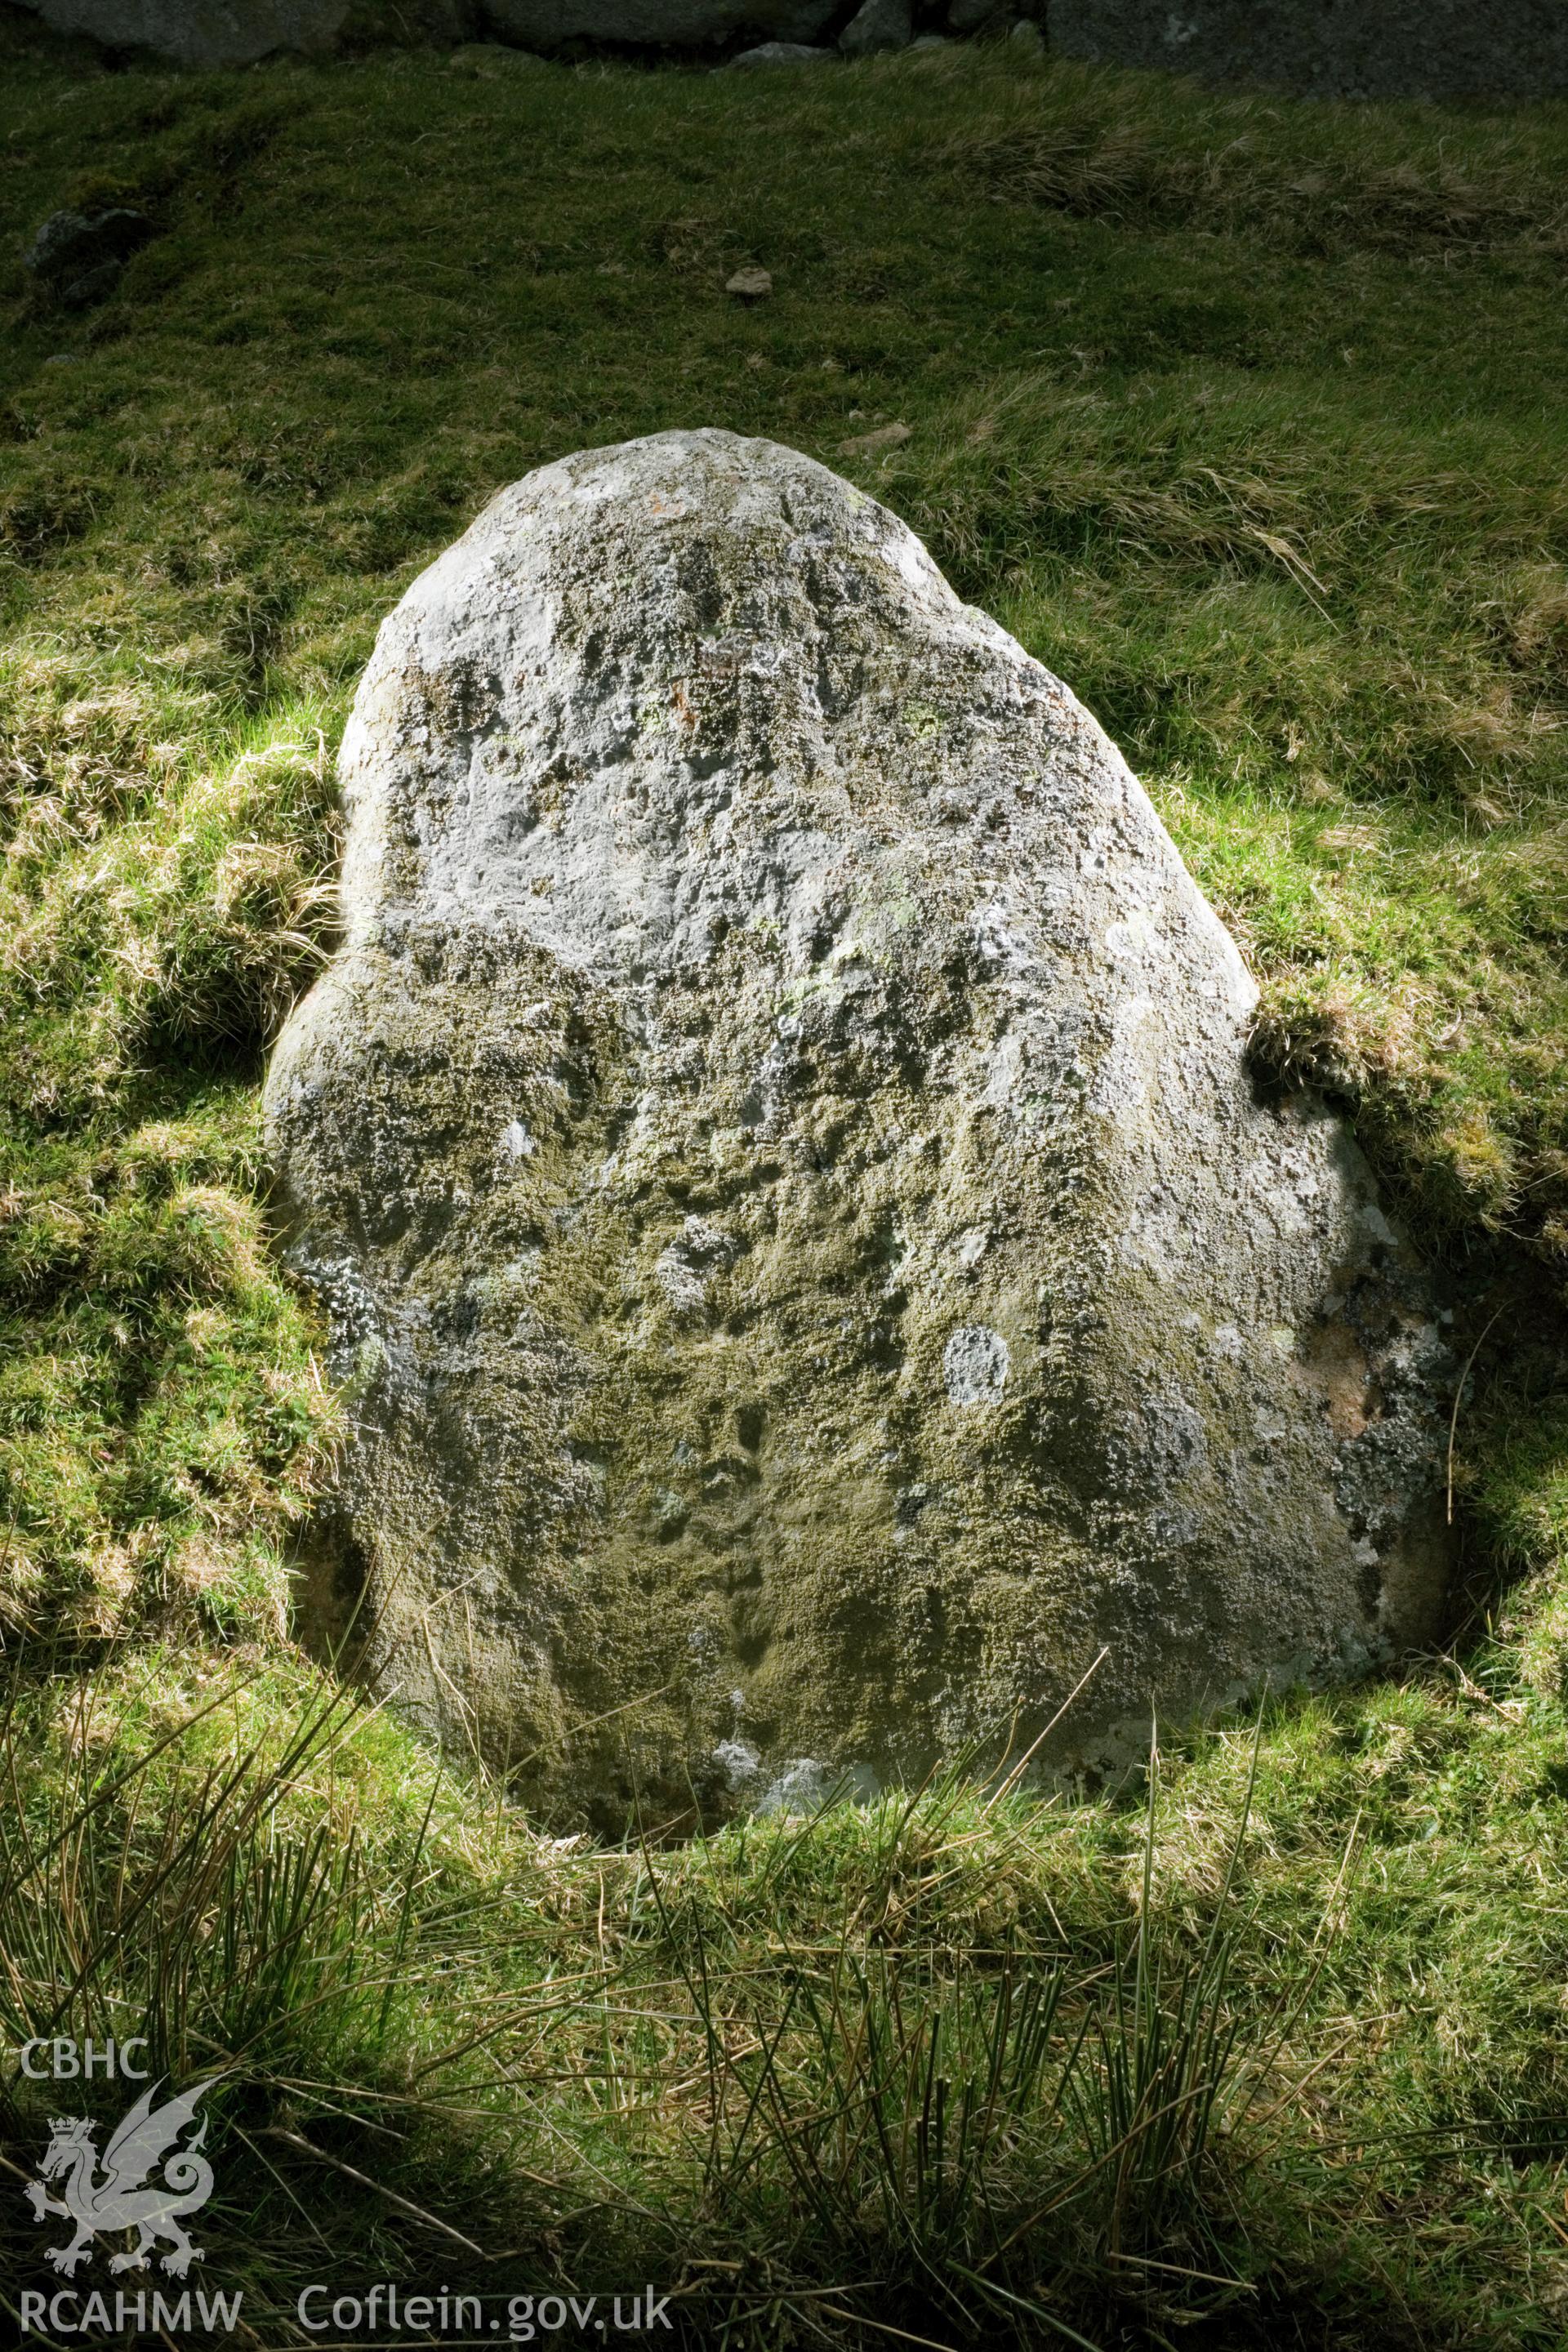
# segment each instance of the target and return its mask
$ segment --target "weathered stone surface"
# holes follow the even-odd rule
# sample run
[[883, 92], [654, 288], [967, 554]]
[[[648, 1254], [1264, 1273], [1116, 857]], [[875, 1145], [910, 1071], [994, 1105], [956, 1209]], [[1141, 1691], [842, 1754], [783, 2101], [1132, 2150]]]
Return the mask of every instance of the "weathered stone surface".
[[186, 66], [218, 67], [248, 63], [276, 49], [328, 50], [335, 45], [352, 0], [26, 0], [55, 30], [86, 34], [113, 48], [146, 48]]
[[[201, 68], [245, 65], [279, 50], [320, 54], [332, 52], [351, 27], [367, 33], [374, 29], [377, 6], [349, 0], [21, 0], [57, 31], [86, 34], [113, 49], [147, 49], [182, 65]], [[399, 0], [395, 8], [389, 0], [384, 11], [385, 37], [404, 39], [422, 32], [437, 38], [458, 38], [471, 27], [476, 10], [468, 0]]]
[[1176, 1717], [1280, 1677], [1352, 1673], [1430, 1631], [1445, 1565], [1439, 1476], [1449, 1369], [1425, 1285], [1343, 1125], [1313, 1100], [1259, 1101], [1243, 1055], [1255, 987], [1122, 759], [1066, 688], [952, 591], [903, 524], [817, 464], [771, 444], [701, 430], [574, 456], [510, 488], [415, 584], [381, 630], [344, 741], [346, 943], [284, 1032], [266, 1090], [288, 1259], [326, 1301], [353, 1435], [310, 1570], [317, 1623], [330, 1626], [365, 1584], [370, 1673], [434, 1730], [603, 1819], [629, 1798], [772, 1801], [847, 1769], [866, 1787], [976, 1741], [1032, 1740], [1103, 1648], [1110, 1653], [1041, 1760], [1092, 1766], [1142, 1742], [1151, 1698]]
[[946, 23], [951, 32], [960, 36], [1005, 29], [1012, 13], [1009, 0], [952, 0], [947, 11]]
[[913, 16], [910, 0], [865, 0], [840, 36], [839, 46], [847, 55], [857, 56], [905, 48], [913, 36]]
[[1048, 0], [1049, 47], [1064, 54], [1128, 66], [1165, 67], [1210, 79], [1278, 86], [1302, 94], [1367, 99], [1424, 97], [1442, 100], [1496, 98], [1538, 99], [1568, 92], [1568, 9], [1554, 0], [1378, 0], [1375, 5], [1346, 5], [1342, 0]]
[[803, 45], [816, 44], [838, 12], [839, 0], [487, 0], [487, 18], [505, 37], [546, 53], [581, 44], [689, 50], [722, 46], [742, 37]]

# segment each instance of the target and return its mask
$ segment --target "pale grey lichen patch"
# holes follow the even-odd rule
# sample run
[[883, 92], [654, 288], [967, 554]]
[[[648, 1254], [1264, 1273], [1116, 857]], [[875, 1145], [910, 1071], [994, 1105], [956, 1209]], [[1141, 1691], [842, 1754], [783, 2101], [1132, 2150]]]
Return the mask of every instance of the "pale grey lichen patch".
[[862, 1764], [834, 1768], [816, 1759], [804, 1757], [792, 1759], [752, 1801], [751, 1808], [759, 1817], [809, 1816], [833, 1802], [869, 1802], [879, 1794], [880, 1783], [875, 1771]]
[[313, 1539], [312, 1621], [331, 1636], [363, 1584], [364, 1673], [437, 1734], [521, 1776], [529, 1800], [604, 1823], [767, 1799], [803, 1810], [836, 1783], [922, 1775], [939, 1753], [1029, 1744], [1102, 1649], [1106, 1661], [1036, 1757], [1039, 1769], [1094, 1768], [1140, 1750], [1149, 1727], [1295, 1674], [1332, 1677], [1430, 1634], [1445, 1568], [1442, 1465], [1453, 1370], [1424, 1280], [1343, 1125], [1316, 1101], [1260, 1102], [1245, 1058], [1256, 987], [1123, 761], [1065, 687], [952, 593], [902, 523], [810, 461], [769, 444], [698, 431], [580, 454], [506, 488], [384, 624], [343, 740], [345, 945], [284, 1031], [266, 1102], [289, 1261], [322, 1297], [351, 1431], [337, 1493]]
[[836, 1777], [816, 1759], [808, 1757], [792, 1759], [758, 1798], [752, 1810], [761, 1817], [778, 1815], [809, 1815], [820, 1810], [833, 1792]]
[[658, 1257], [655, 1273], [672, 1304], [683, 1312], [696, 1311], [704, 1304], [710, 1277], [732, 1263], [738, 1252], [733, 1237], [716, 1229], [698, 1216], [686, 1217], [680, 1234]]
[[718, 1742], [711, 1754], [722, 1772], [727, 1790], [733, 1796], [743, 1798], [755, 1793], [762, 1782], [762, 1760], [756, 1750], [738, 1738], [733, 1738]]
[[942, 1366], [944, 1385], [950, 1400], [962, 1407], [996, 1402], [1005, 1391], [1010, 1364], [1009, 1350], [1002, 1336], [987, 1326], [963, 1326], [951, 1335], [943, 1350]]

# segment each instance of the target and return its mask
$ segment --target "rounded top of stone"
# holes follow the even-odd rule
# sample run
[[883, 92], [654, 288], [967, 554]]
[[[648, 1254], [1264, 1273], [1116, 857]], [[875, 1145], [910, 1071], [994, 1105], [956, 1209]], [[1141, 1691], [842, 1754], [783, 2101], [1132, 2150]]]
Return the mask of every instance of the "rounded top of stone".
[[628, 550], [712, 536], [754, 543], [760, 558], [774, 565], [835, 541], [890, 562], [908, 590], [950, 609], [960, 604], [918, 537], [889, 509], [818, 461], [786, 445], [712, 426], [672, 430], [589, 449], [545, 465], [497, 492], [464, 535], [414, 583], [404, 601], [405, 609], [444, 595], [451, 580], [478, 564], [499, 562], [515, 576], [549, 548], [563, 554], [575, 544], [588, 562], [604, 565], [616, 541]]
[[[1077, 733], [1117, 807], [1135, 790], [1121, 763], [1066, 689], [992, 620], [961, 602], [913, 531], [885, 507], [812, 457], [775, 442], [706, 426], [663, 433], [562, 457], [499, 491], [463, 536], [418, 578], [383, 626], [342, 743], [342, 771], [351, 823], [342, 896], [350, 937], [381, 937], [414, 908], [449, 924], [521, 926], [557, 956], [625, 977], [665, 967], [741, 910], [708, 905], [728, 850], [747, 867], [747, 919], [769, 919], [755, 890], [788, 900], [799, 878], [867, 828], [903, 838], [960, 821], [940, 794], [979, 805], [979, 761], [993, 800], [1018, 765], [1017, 726], [1033, 724], [1035, 767]], [[603, 874], [623, 877], [623, 901], [607, 922]], [[700, 868], [672, 849], [701, 840], [710, 853]]]

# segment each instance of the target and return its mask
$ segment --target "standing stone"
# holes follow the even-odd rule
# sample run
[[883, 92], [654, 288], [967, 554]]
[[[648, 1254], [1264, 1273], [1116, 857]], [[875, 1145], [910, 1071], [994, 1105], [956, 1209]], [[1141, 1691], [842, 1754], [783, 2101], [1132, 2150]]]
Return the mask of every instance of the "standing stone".
[[1103, 1649], [1105, 1659], [1041, 1752], [1040, 1768], [1111, 1764], [1139, 1750], [1149, 1725], [1287, 1681], [1359, 1672], [1432, 1631], [1446, 1564], [1439, 1482], [1449, 1370], [1423, 1279], [1343, 1124], [1314, 1099], [1260, 1100], [1244, 1055], [1255, 986], [1125, 763], [1067, 688], [951, 588], [897, 518], [815, 462], [770, 443], [695, 430], [574, 456], [502, 491], [384, 622], [344, 739], [346, 941], [282, 1035], [266, 1092], [288, 1260], [325, 1301], [351, 1427], [338, 1503], [317, 1534], [307, 1607], [327, 1633], [359, 1601], [364, 1672], [437, 1735], [520, 1771], [527, 1794], [600, 1822], [674, 1808], [913, 1774], [973, 1743], [977, 1761], [1033, 1740]]

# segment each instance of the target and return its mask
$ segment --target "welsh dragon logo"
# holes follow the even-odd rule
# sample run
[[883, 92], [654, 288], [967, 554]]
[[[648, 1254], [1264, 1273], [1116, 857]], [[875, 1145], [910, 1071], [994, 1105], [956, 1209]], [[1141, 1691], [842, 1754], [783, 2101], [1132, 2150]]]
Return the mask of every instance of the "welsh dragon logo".
[[[115, 2130], [100, 2158], [92, 2143], [96, 2124], [88, 2117], [50, 2118], [50, 2138], [37, 2179], [23, 2190], [38, 2222], [56, 2215], [73, 2221], [76, 2234], [68, 2244], [46, 2250], [47, 2262], [68, 2277], [91, 2256], [95, 2235], [133, 2227], [138, 2234], [135, 2246], [110, 2258], [111, 2273], [148, 2268], [149, 2251], [161, 2240], [172, 2247], [160, 2262], [163, 2271], [179, 2278], [205, 2255], [191, 2241], [179, 2217], [198, 2211], [213, 2192], [214, 2176], [210, 2164], [198, 2153], [205, 2137], [206, 2118], [185, 2148], [175, 2145], [214, 2078], [210, 2077], [154, 2110], [155, 2084], [143, 2093]], [[49, 2194], [49, 2182], [63, 2182], [59, 2197]], [[148, 2179], [162, 2162], [162, 2183]]]

